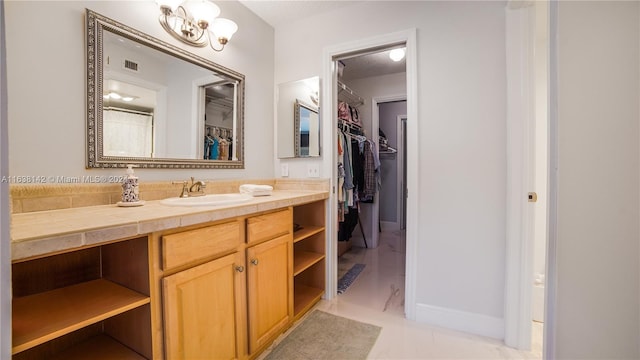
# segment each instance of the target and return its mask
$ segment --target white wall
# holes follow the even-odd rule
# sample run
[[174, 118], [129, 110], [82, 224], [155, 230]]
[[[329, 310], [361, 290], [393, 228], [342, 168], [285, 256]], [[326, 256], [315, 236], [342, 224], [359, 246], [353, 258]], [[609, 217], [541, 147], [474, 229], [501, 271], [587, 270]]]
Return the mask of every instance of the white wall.
[[102, 174], [120, 174], [122, 170], [85, 169], [86, 146], [85, 141], [85, 38], [84, 13], [85, 7], [225, 66], [246, 75], [245, 112], [245, 170], [161, 170], [137, 169], [141, 180], [187, 179], [190, 175], [202, 179], [235, 178], [273, 178], [273, 138], [264, 134], [273, 134], [273, 93], [274, 29], [268, 25], [238, 2], [217, 2], [221, 9], [221, 16], [233, 19], [240, 28], [222, 53], [217, 53], [208, 48], [194, 48], [180, 43], [163, 30], [158, 21], [159, 12], [154, 1], [10, 1], [5, 3], [9, 110], [9, 131], [10, 175], [76, 176]]
[[640, 160], [639, 136], [640, 60], [639, 2], [561, 2], [558, 6], [558, 134], [559, 138], [558, 159], [557, 280], [555, 357], [559, 359], [640, 359], [640, 222], [639, 182]]
[[[322, 52], [325, 47], [411, 28], [417, 28], [419, 118], [413, 120], [418, 122], [420, 178], [416, 196], [420, 205], [416, 299], [420, 312], [426, 317], [443, 309], [487, 321], [499, 334], [504, 304], [506, 136], [505, 131], [505, 35], [504, 2], [412, 2], [381, 1], [361, 3], [276, 28], [275, 78], [277, 83], [299, 79], [322, 73]], [[322, 168], [321, 176], [330, 177], [331, 168]], [[302, 26], [322, 31], [299, 31]], [[324, 138], [324, 149], [331, 145]]]
[[375, 131], [371, 128], [372, 114], [372, 99], [394, 96], [406, 96], [407, 89], [406, 78], [406, 73], [399, 73], [395, 74], [391, 74], [347, 81], [344, 81], [352, 90], [365, 99], [365, 104], [358, 108], [361, 120], [366, 134], [370, 137], [377, 136], [377, 128]]

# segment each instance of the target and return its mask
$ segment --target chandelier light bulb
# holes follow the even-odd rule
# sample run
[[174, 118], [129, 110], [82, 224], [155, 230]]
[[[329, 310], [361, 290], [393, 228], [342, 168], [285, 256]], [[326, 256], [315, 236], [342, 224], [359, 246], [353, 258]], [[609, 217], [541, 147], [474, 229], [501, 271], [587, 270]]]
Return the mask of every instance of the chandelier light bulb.
[[211, 31], [214, 35], [223, 45], [230, 40], [233, 35], [238, 29], [237, 24], [231, 20], [222, 18], [218, 18], [213, 21]]
[[[185, 6], [193, 17], [195, 21], [201, 28], [205, 28], [211, 25], [216, 17], [220, 14], [220, 10], [218, 6], [207, 0], [191, 0], [187, 2], [186, 1]], [[207, 25], [204, 25], [205, 21]], [[201, 26], [202, 23], [204, 26]]]

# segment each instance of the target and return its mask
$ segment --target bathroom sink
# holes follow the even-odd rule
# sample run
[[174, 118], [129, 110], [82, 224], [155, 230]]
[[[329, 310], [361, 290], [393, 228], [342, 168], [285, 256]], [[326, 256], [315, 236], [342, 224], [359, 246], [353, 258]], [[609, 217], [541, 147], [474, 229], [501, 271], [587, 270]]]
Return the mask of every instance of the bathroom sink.
[[252, 199], [252, 196], [248, 194], [238, 193], [230, 193], [228, 194], [212, 194], [201, 196], [196, 196], [181, 198], [180, 197], [168, 198], [160, 201], [161, 204], [171, 206], [206, 206], [227, 205], [246, 202]]

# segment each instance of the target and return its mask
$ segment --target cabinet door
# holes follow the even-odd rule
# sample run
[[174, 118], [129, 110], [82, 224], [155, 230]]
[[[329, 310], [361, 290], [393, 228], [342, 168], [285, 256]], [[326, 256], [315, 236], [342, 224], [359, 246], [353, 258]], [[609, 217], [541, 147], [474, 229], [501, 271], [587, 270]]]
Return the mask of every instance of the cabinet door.
[[235, 359], [244, 356], [244, 332], [246, 328], [246, 320], [244, 313], [246, 308], [245, 297], [245, 285], [244, 258], [242, 252], [238, 252], [163, 278], [166, 357], [168, 359]]
[[267, 342], [288, 323], [292, 315], [290, 309], [292, 285], [292, 238], [290, 233], [247, 249], [247, 274], [249, 321], [249, 348], [251, 355]]

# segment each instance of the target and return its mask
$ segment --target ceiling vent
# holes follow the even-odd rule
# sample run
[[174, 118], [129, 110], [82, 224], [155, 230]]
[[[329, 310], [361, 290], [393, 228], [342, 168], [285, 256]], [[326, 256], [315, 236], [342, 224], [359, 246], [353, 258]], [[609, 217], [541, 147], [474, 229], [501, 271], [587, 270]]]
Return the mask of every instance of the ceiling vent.
[[130, 60], [125, 59], [123, 64], [123, 68], [127, 70], [135, 72], [139, 72], [140, 70], [139, 65], [137, 62]]

